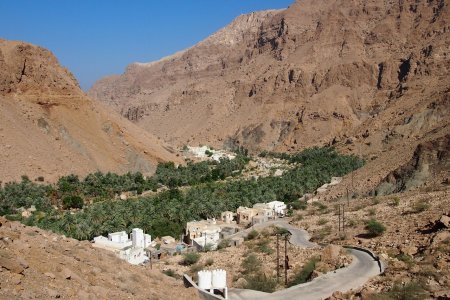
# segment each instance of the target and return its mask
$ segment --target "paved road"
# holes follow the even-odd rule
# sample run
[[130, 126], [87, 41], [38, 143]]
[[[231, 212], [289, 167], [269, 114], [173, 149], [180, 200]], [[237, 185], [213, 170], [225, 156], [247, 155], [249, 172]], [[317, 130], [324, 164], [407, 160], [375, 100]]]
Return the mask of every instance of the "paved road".
[[333, 292], [338, 291], [345, 292], [351, 289], [355, 289], [362, 286], [366, 281], [380, 273], [379, 264], [368, 254], [360, 250], [348, 249], [353, 257], [353, 261], [348, 267], [327, 273], [307, 283], [298, 285], [293, 287], [270, 294], [257, 291], [240, 289], [229, 289], [228, 295], [230, 300], [248, 300], [252, 299], [265, 300], [281, 300], [290, 299], [313, 300], [319, 300], [331, 296]]
[[[378, 262], [374, 260], [372, 256], [365, 252], [359, 250], [349, 249], [353, 259], [352, 263], [347, 267], [323, 275], [310, 282], [279, 291], [271, 294], [257, 291], [240, 289], [229, 289], [229, 299], [234, 300], [249, 300], [253, 299], [264, 300], [279, 300], [290, 299], [313, 300], [319, 300], [331, 296], [333, 292], [338, 291], [343, 292], [360, 287], [369, 279], [381, 273]], [[252, 229], [262, 229], [274, 225], [288, 229], [291, 233], [290, 243], [297, 246], [305, 248], [311, 248], [319, 246], [309, 241], [309, 235], [305, 230], [297, 228], [291, 225], [285, 220], [280, 219], [256, 225], [244, 231], [237, 233], [238, 236], [246, 236]]]
[[291, 244], [304, 248], [311, 248], [318, 247], [318, 245], [309, 241], [310, 238], [308, 233], [305, 230], [297, 228], [289, 224], [287, 220], [283, 219], [275, 220], [255, 225], [245, 230], [239, 232], [228, 237], [228, 238], [237, 237], [237, 236], [241, 237], [245, 237], [250, 232], [255, 229], [260, 230], [273, 225], [285, 228], [290, 231], [291, 235], [290, 240], [289, 240]]

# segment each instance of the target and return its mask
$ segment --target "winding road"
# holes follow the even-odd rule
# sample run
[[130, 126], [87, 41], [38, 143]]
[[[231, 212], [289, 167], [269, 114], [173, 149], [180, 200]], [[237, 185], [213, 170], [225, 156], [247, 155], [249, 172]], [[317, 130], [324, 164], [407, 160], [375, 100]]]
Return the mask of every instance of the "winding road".
[[[233, 300], [248, 300], [252, 299], [265, 300], [282, 300], [287, 299], [318, 300], [323, 299], [331, 296], [336, 291], [346, 292], [346, 291], [360, 287], [371, 278], [379, 274], [383, 271], [384, 266], [371, 255], [363, 251], [355, 249], [348, 249], [353, 258], [352, 263], [347, 267], [336, 270], [325, 274], [309, 282], [291, 287], [287, 289], [271, 293], [266, 293], [252, 290], [238, 289], [231, 288], [228, 292], [228, 299]], [[318, 246], [317, 244], [310, 242], [308, 233], [304, 230], [296, 228], [289, 224], [283, 220], [277, 220], [266, 223], [257, 225], [242, 233], [244, 234], [254, 229], [259, 229], [273, 225], [279, 226], [288, 229], [291, 233], [290, 243], [297, 246], [309, 248]]]
[[291, 235], [290, 239], [290, 243], [297, 246], [304, 248], [311, 248], [318, 247], [318, 245], [309, 241], [310, 238], [308, 233], [305, 230], [297, 228], [289, 224], [286, 220], [282, 219], [277, 219], [279, 220], [274, 220], [259, 224], [253, 225], [252, 227], [229, 236], [226, 238], [240, 237], [244, 237], [248, 235], [252, 230], [257, 229], [263, 229], [269, 227], [273, 225], [284, 228], [290, 231]]

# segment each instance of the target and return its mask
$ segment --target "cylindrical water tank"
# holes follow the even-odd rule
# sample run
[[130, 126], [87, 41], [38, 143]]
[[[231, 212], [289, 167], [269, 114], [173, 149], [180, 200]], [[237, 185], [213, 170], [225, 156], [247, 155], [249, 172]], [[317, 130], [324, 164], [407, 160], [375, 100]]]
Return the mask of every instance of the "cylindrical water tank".
[[212, 279], [212, 275], [211, 271], [207, 271], [205, 270], [203, 271], [199, 271], [198, 274], [198, 287], [201, 289], [206, 290], [206, 289], [210, 290], [211, 289]]
[[212, 271], [212, 287], [217, 289], [221, 289], [226, 288], [226, 271], [224, 270], [218, 269]]

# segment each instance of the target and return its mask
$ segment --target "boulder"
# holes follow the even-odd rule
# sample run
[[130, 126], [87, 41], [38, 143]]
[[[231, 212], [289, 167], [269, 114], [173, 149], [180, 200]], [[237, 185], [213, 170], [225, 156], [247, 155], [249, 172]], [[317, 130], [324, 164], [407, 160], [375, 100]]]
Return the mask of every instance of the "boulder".
[[362, 299], [366, 299], [370, 297], [370, 296], [374, 294], [374, 290], [373, 289], [369, 287], [366, 287], [362, 289], [360, 293], [362, 298]]
[[61, 272], [62, 277], [65, 279], [69, 280], [71, 279], [73, 275], [72, 271], [68, 270], [70, 269], [64, 268]]
[[439, 223], [440, 223], [447, 228], [450, 228], [450, 217], [446, 215], [444, 215], [440, 218]]
[[321, 256], [321, 261], [327, 264], [334, 265], [336, 265], [337, 264], [339, 260], [339, 256], [342, 249], [343, 248], [337, 245], [330, 245], [332, 244], [328, 245], [323, 249]]
[[44, 275], [52, 279], [55, 279], [55, 275], [54, 274], [50, 272], [46, 272], [45, 274], [44, 272]]
[[400, 249], [400, 252], [407, 255], [412, 256], [418, 253], [418, 248], [414, 246], [410, 245], [401, 245], [399, 251]]
[[324, 274], [316, 270], [313, 270], [310, 277], [310, 280], [314, 280], [313, 279], [321, 276], [322, 275]]
[[234, 287], [237, 288], [244, 288], [246, 287], [248, 283], [247, 280], [241, 277], [242, 278], [240, 278], [234, 283]]
[[446, 240], [450, 238], [450, 232], [448, 231], [441, 231], [437, 233], [436, 233], [432, 240], [432, 247], [434, 248], [438, 246], [441, 243]]
[[14, 259], [13, 258], [1, 257], [0, 258], [0, 266], [8, 270], [13, 273], [20, 274], [22, 274], [25, 269], [21, 264]]
[[335, 291], [334, 293], [333, 291], [332, 298], [333, 299], [337, 299], [335, 300], [341, 299], [345, 299], [345, 298], [342, 292], [340, 291]]
[[49, 298], [60, 298], [60, 294], [55, 290], [50, 288], [46, 288], [45, 290]]
[[18, 258], [16, 259], [19, 264], [25, 269], [29, 268], [29, 264], [28, 263], [24, 258], [19, 256], [20, 257], [16, 257]]

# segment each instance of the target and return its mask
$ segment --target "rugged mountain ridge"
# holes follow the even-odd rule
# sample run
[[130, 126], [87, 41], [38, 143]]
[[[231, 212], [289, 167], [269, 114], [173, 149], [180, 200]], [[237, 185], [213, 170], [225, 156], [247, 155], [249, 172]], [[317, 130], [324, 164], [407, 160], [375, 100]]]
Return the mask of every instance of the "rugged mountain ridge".
[[[286, 10], [257, 13], [240, 17], [219, 33], [228, 32], [232, 35], [237, 22], [241, 30], [239, 42], [225, 45], [207, 40], [172, 57], [148, 64], [131, 64], [123, 75], [101, 79], [88, 93], [104, 103], [113, 104], [116, 110], [142, 127], [167, 141], [176, 145], [206, 143], [221, 147], [239, 144], [256, 151], [262, 150], [290, 151], [318, 145], [333, 145], [344, 151], [364, 156], [370, 163], [375, 179], [368, 183], [365, 177], [360, 188], [373, 189], [392, 171], [409, 160], [418, 144], [441, 138], [449, 131], [450, 111], [449, 81], [450, 13], [449, 4], [444, 1], [355, 1], [333, 0], [322, 1], [298, 0]], [[249, 34], [242, 34], [245, 28]]]
[[21, 175], [28, 175], [32, 180], [39, 177], [51, 181], [57, 179], [59, 175], [75, 174], [82, 175], [99, 170], [119, 172], [135, 171], [152, 172], [159, 161], [173, 160], [177, 161], [177, 157], [171, 153], [155, 137], [123, 119], [119, 115], [103, 105], [92, 101], [81, 91], [75, 78], [68, 70], [60, 66], [57, 60], [50, 51], [27, 43], [0, 40], [0, 160], [2, 167], [0, 171], [0, 181], [19, 180]]

